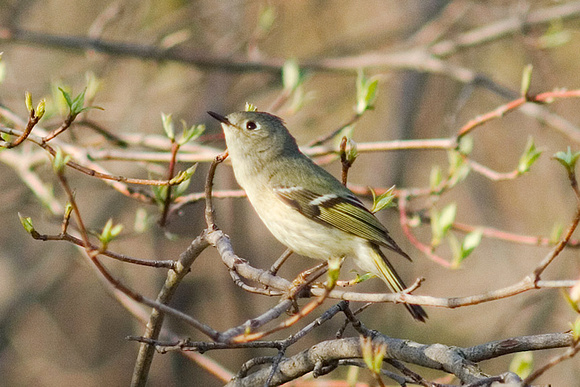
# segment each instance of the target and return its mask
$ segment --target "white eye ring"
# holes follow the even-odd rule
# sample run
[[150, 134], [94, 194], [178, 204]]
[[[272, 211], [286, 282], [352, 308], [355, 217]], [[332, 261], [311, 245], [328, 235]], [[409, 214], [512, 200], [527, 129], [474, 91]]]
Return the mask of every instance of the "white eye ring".
[[245, 127], [248, 130], [253, 130], [257, 128], [258, 127], [256, 123], [253, 121], [250, 120], [246, 122]]

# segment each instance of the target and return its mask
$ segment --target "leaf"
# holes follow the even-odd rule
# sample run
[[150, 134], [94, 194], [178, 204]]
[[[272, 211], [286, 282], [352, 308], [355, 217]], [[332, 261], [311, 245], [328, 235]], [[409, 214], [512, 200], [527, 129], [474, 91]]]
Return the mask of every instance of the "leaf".
[[469, 166], [461, 155], [461, 153], [454, 150], [450, 150], [452, 151], [448, 151], [449, 169], [449, 176], [453, 178], [453, 185], [457, 184], [466, 178], [470, 170]]
[[258, 111], [257, 107], [251, 103], [247, 102], [245, 104], [245, 111], [250, 112]]
[[533, 369], [533, 365], [534, 361], [532, 351], [526, 351], [524, 352], [516, 353], [510, 364], [509, 369], [512, 372], [516, 373], [520, 378], [524, 379], [531, 373]]
[[28, 91], [26, 92], [25, 93], [25, 104], [28, 111], [31, 112], [33, 109], [32, 99], [31, 95]]
[[385, 342], [381, 342], [381, 343], [375, 346], [374, 353], [373, 372], [374, 372], [378, 375], [379, 375], [381, 370], [384, 357], [386, 353], [387, 346]]
[[431, 191], [436, 191], [439, 187], [442, 181], [442, 176], [441, 169], [438, 165], [434, 165], [431, 170], [430, 175], [429, 183]]
[[354, 282], [356, 283], [360, 283], [365, 281], [371, 278], [374, 278], [375, 276], [374, 274], [370, 273], [366, 273], [362, 275], [357, 274], [355, 279]]
[[376, 98], [377, 89], [378, 85], [378, 77], [366, 78], [362, 70], [357, 73], [358, 74], [356, 82], [356, 113], [360, 115], [364, 113], [367, 110], [372, 109]]
[[186, 122], [182, 119], [183, 132], [178, 144], [183, 145], [189, 142], [197, 139], [204, 133], [205, 129], [205, 125], [201, 124], [202, 125], [194, 125], [188, 128]]
[[102, 232], [98, 236], [98, 237], [102, 244], [102, 249], [106, 249], [109, 243], [115, 238], [119, 235], [123, 228], [122, 224], [113, 225], [113, 220], [110, 218], [107, 222], [103, 228]]
[[562, 164], [567, 170], [569, 174], [573, 174], [578, 157], [580, 157], [580, 152], [572, 153], [570, 148], [568, 145], [567, 152], [559, 151], [552, 157]]
[[570, 297], [574, 302], [578, 304], [580, 301], [580, 280], [577, 280], [575, 284], [570, 290]]
[[161, 113], [162, 119], [162, 123], [164, 131], [167, 137], [173, 142], [175, 139], [175, 133], [173, 121], [172, 116], [172, 114], [169, 114]]
[[84, 107], [85, 94], [87, 89], [85, 88], [80, 94], [73, 98], [71, 96], [69, 93], [60, 87], [58, 87], [62, 94], [65, 100], [69, 110], [69, 116], [73, 119], [82, 112], [88, 110], [93, 109], [97, 109], [104, 110], [101, 107], [95, 106]]
[[298, 64], [298, 62], [294, 59], [287, 59], [282, 68], [282, 80], [283, 86], [285, 90], [292, 91], [296, 89], [302, 82], [302, 78]]
[[359, 381], [359, 375], [360, 367], [356, 366], [349, 366], [348, 369], [346, 379], [347, 386], [352, 387], [356, 386], [358, 381]]
[[550, 234], [550, 241], [553, 245], [554, 244], [558, 243], [562, 236], [563, 230], [563, 225], [559, 223], [554, 224], [554, 225]]
[[87, 71], [85, 74], [85, 78], [87, 83], [86, 92], [86, 97], [90, 101], [94, 99], [99, 89], [101, 88], [102, 82], [96, 75], [95, 73], [91, 71]]
[[453, 257], [453, 268], [459, 268], [461, 264], [473, 251], [480, 243], [483, 235], [483, 231], [478, 229], [466, 235], [461, 244], [458, 240], [453, 234], [449, 234], [448, 237], [449, 243], [452, 251]]
[[69, 92], [65, 91], [63, 88], [59, 87], [58, 86], [58, 90], [60, 90], [65, 100], [67, 106], [69, 110], [73, 103]]
[[74, 208], [71, 202], [67, 201], [66, 206], [65, 204], [64, 217], [65, 219], [69, 219], [72, 212]]
[[25, 217], [18, 213], [18, 216], [21, 223], [26, 232], [27, 232], [30, 234], [31, 234], [36, 231], [35, 230], [35, 229], [32, 222], [31, 217]]
[[6, 76], [6, 64], [3, 60], [2, 62], [2, 52], [0, 52], [0, 84], [2, 84]]
[[58, 174], [62, 173], [67, 163], [71, 160], [71, 156], [65, 153], [64, 152], [60, 147], [56, 147], [56, 153], [52, 161], [52, 164], [54, 172]]
[[431, 244], [434, 248], [441, 244], [443, 237], [443, 231], [440, 226], [439, 217], [440, 216], [439, 211], [435, 208], [431, 208], [431, 231], [432, 233]]
[[82, 92], [73, 99], [72, 104], [69, 105], [71, 110], [71, 114], [73, 115], [77, 115], [84, 110], [83, 106], [84, 106], [85, 95], [87, 89], [85, 88]]
[[367, 84], [366, 87], [367, 87], [365, 95], [365, 102], [367, 106], [367, 109], [372, 108], [376, 98], [376, 96], [378, 85], [378, 78], [371, 78]]
[[305, 93], [304, 88], [301, 80], [301, 84], [293, 90], [292, 99], [288, 108], [290, 112], [294, 113], [301, 109], [304, 105], [304, 104], [313, 93]]
[[276, 16], [275, 8], [270, 5], [266, 5], [260, 10], [259, 15], [258, 22], [258, 26], [262, 31], [267, 32], [269, 31], [274, 23]]
[[482, 239], [483, 233], [482, 229], [478, 229], [473, 231], [466, 235], [463, 242], [462, 247], [462, 260], [468, 257], [472, 253], [474, 249], [480, 245]]
[[364, 361], [370, 371], [377, 375], [379, 375], [381, 371], [383, 359], [386, 352], [387, 346], [384, 341], [378, 342], [373, 342], [372, 337], [363, 337], [362, 335], [360, 339], [361, 353]]
[[327, 277], [328, 285], [326, 285], [330, 288], [335, 286], [336, 282], [338, 279], [340, 274], [340, 270], [342, 263], [344, 259], [342, 258], [332, 258], [328, 260], [328, 266]]
[[531, 81], [533, 65], [529, 64], [524, 67], [522, 74], [521, 86], [520, 95], [526, 97], [528, 96], [529, 90], [531, 85]]
[[39, 102], [36, 109], [35, 114], [38, 119], [41, 119], [44, 115], [46, 111], [46, 99], [42, 98]]
[[442, 210], [441, 213], [439, 220], [440, 224], [442, 228], [445, 233], [450, 229], [452, 225], [455, 220], [457, 207], [455, 203], [451, 203]]
[[575, 319], [574, 323], [571, 323], [571, 329], [574, 342], [574, 343], [578, 343], [578, 342], [580, 339], [580, 316], [579, 316]]
[[549, 27], [543, 36], [540, 36], [537, 40], [538, 47], [542, 49], [549, 49], [558, 47], [563, 45], [569, 42], [572, 38], [572, 32], [565, 30], [562, 21], [559, 19], [552, 21]]
[[408, 221], [407, 223], [409, 227], [414, 228], [418, 227], [422, 225], [422, 220], [420, 215], [418, 214], [412, 214], [409, 218], [408, 216]]
[[465, 135], [460, 138], [459, 143], [459, 152], [463, 155], [470, 155], [473, 149], [473, 137], [469, 135]]
[[448, 239], [453, 258], [452, 263], [452, 268], [455, 269], [459, 268], [462, 261], [462, 250], [461, 245], [458, 239], [455, 235], [451, 234], [449, 236], [448, 234]]
[[561, 289], [561, 292], [564, 298], [573, 311], [577, 313], [580, 313], [580, 304], [572, 298], [572, 295], [567, 292], [563, 289]]
[[173, 191], [173, 196], [176, 198], [182, 196], [188, 188], [191, 181], [191, 178], [194, 173], [196, 169], [198, 164], [194, 164], [194, 165], [181, 173], [183, 177], [183, 181], [174, 187]]
[[537, 150], [536, 146], [535, 146], [533, 138], [530, 136], [527, 141], [526, 148], [524, 152], [520, 158], [517, 169], [520, 174], [528, 172], [531, 166], [541, 155], [542, 151]]
[[372, 369], [373, 365], [372, 339], [369, 337], [365, 337], [361, 336], [360, 339], [361, 352], [363, 360], [369, 369]]
[[435, 247], [441, 244], [442, 240], [447, 234], [453, 223], [455, 219], [456, 211], [456, 203], [451, 203], [439, 212], [434, 207], [431, 212], [432, 217], [431, 221], [432, 235], [432, 245]]
[[151, 186], [152, 191], [154, 195], [154, 198], [156, 202], [159, 206], [163, 206], [165, 202], [166, 197], [167, 197], [168, 186], [167, 185], [163, 185], [161, 186]]
[[373, 196], [373, 205], [370, 212], [374, 213], [378, 212], [386, 208], [391, 207], [395, 206], [394, 205], [393, 201], [395, 197], [394, 191], [395, 187], [394, 185], [382, 194], [377, 197], [373, 189], [371, 187], [371, 192]]

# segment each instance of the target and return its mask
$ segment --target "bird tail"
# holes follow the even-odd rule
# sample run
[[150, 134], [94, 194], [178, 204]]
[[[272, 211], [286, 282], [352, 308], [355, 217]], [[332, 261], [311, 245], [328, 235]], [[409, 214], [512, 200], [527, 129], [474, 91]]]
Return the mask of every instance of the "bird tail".
[[[382, 279], [390, 288], [395, 293], [403, 291], [406, 287], [406, 286], [387, 258], [377, 246], [372, 246], [371, 250], [371, 254], [374, 266], [376, 270], [371, 271], [376, 275]], [[404, 304], [415, 320], [425, 322], [425, 320], [428, 316], [424, 309], [420, 305], [412, 304]]]

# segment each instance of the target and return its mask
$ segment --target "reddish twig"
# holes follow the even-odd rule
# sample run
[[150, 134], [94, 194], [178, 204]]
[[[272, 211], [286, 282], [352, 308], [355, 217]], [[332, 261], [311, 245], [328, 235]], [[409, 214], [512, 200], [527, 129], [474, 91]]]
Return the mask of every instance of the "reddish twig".
[[20, 133], [14, 141], [7, 143], [3, 146], [8, 149], [13, 148], [19, 145], [28, 138], [31, 133], [33, 129], [39, 121], [41, 119], [36, 114], [35, 110], [32, 108], [29, 113], [29, 117], [24, 131]]
[[541, 367], [535, 370], [527, 377], [526, 377], [522, 383], [523, 386], [527, 386], [531, 384], [535, 380], [547, 371], [563, 361], [570, 359], [576, 355], [580, 350], [580, 343], [576, 340], [571, 347], [566, 351], [562, 354], [551, 359], [548, 363]]
[[[155, 186], [172, 185], [179, 185], [184, 179], [160, 180], [142, 179], [128, 178], [123, 176], [115, 175], [99, 172], [97, 170], [89, 168], [72, 161], [68, 161], [66, 165], [86, 175], [97, 178], [130, 184]], [[44, 143], [41, 139], [37, 139], [30, 135], [25, 139], [43, 148], [53, 156], [56, 156], [56, 150], [48, 144]], [[0, 131], [12, 135], [21, 136], [23, 132], [5, 127], [0, 127]]]
[[347, 184], [348, 176], [348, 172], [349, 170], [352, 166], [352, 161], [347, 158], [346, 149], [347, 144], [348, 140], [346, 136], [344, 136], [341, 140], [339, 153], [340, 153], [341, 164], [342, 166], [341, 180], [343, 185], [346, 186]]
[[[302, 319], [307, 316], [325, 301], [336, 284], [334, 282], [329, 286], [325, 286], [324, 291], [320, 296], [306, 304], [299, 312], [282, 322], [278, 326], [266, 331], [250, 333], [245, 333], [232, 339], [232, 342], [237, 343], [255, 341], [279, 331], [292, 326]], [[299, 284], [297, 288], [292, 291], [293, 295], [290, 296], [294, 298], [294, 294], [298, 295], [313, 281], [326, 270], [326, 263], [322, 264], [323, 271], [315, 271], [310, 279]], [[315, 268], [322, 267], [320, 265]]]
[[418, 249], [422, 252], [429, 258], [433, 261], [440, 265], [444, 267], [451, 267], [452, 263], [449, 262], [443, 258], [433, 253], [433, 250], [431, 246], [428, 246], [420, 242], [414, 235], [411, 231], [409, 225], [409, 220], [407, 216], [407, 198], [406, 194], [400, 194], [398, 203], [399, 211], [400, 223], [403, 231], [408, 240]]
[[[501, 240], [519, 244], [548, 247], [556, 244], [550, 240], [550, 238], [538, 236], [530, 236], [512, 233], [496, 229], [497, 228], [489, 227], [475, 226], [457, 222], [453, 222], [452, 229], [466, 233], [472, 232], [476, 230], [480, 230], [486, 238], [489, 238]], [[570, 239], [567, 244], [567, 247], [580, 247], [580, 240]], [[429, 221], [429, 218], [424, 218], [428, 221]]]
[[511, 180], [515, 179], [521, 175], [521, 172], [516, 169], [513, 171], [505, 173], [497, 172], [493, 170], [470, 159], [464, 155], [462, 155], [463, 159], [467, 162], [472, 170], [480, 174], [493, 181], [498, 181]]
[[[171, 197], [172, 185], [167, 186], [166, 196], [164, 201], [162, 213], [159, 223], [160, 227], [166, 227], [168, 215], [171, 203]], [[177, 153], [179, 152], [180, 144], [172, 139], [171, 153], [171, 157], [170, 162], [168, 167], [167, 180], [169, 181], [173, 178], [175, 169]]]
[[50, 141], [68, 129], [71, 125], [76, 117], [75, 117], [70, 114], [69, 114], [60, 126], [47, 134], [46, 136], [41, 139], [45, 143]]
[[543, 104], [551, 103], [556, 99], [580, 97], [580, 90], [556, 90], [554, 91], [541, 93], [533, 96], [524, 96], [509, 102], [499, 107], [492, 111], [479, 116], [469, 121], [458, 131], [457, 136], [459, 138], [469, 133], [476, 128], [493, 119], [500, 118], [513, 111], [528, 102]]

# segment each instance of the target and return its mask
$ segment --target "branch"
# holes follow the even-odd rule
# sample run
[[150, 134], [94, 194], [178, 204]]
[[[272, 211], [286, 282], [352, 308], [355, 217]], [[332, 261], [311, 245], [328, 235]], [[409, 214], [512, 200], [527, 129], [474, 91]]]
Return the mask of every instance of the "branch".
[[479, 362], [518, 352], [531, 351], [567, 347], [571, 345], [573, 341], [573, 336], [569, 333], [552, 333], [548, 334], [542, 334], [530, 336], [524, 336], [500, 340], [462, 349], [466, 358], [474, 362]]
[[[475, 386], [480, 381], [486, 381], [489, 377], [482, 373], [474, 363], [516, 352], [528, 350], [538, 350], [567, 347], [572, 343], [572, 335], [568, 333], [559, 333], [530, 336], [518, 337], [467, 348], [461, 348], [436, 344], [429, 345], [388, 337], [375, 332], [374, 340], [378, 340], [387, 344], [385, 360], [392, 359], [453, 374], [463, 382]], [[316, 369], [343, 359], [360, 359], [362, 355], [358, 338], [349, 338], [326, 341], [318, 344], [292, 357], [283, 359], [280, 363], [272, 378], [271, 383], [277, 385], [296, 379]], [[248, 386], [263, 385], [271, 372], [271, 367], [266, 367], [242, 378], [234, 378], [225, 386]], [[513, 373], [508, 377], [519, 379]]]
[[[580, 2], [566, 4], [538, 9], [532, 12], [525, 18], [511, 17], [459, 35], [454, 38], [434, 44], [430, 41], [419, 49], [383, 54], [371, 54], [349, 57], [304, 61], [300, 62], [300, 68], [312, 71], [339, 72], [352, 74], [360, 68], [376, 67], [398, 69], [412, 69], [437, 73], [444, 73], [462, 82], [471, 82], [478, 77], [467, 69], [447, 65], [440, 59], [455, 53], [460, 49], [484, 44], [521, 31], [525, 27], [547, 24], [555, 20], [571, 19], [580, 16]], [[64, 36], [52, 35], [46, 32], [37, 32], [18, 29], [0, 28], [0, 40], [18, 43], [32, 44], [47, 48], [53, 48], [67, 50], [94, 51], [116, 56], [159, 61], [173, 61], [196, 66], [207, 71], [280, 73], [285, 61], [277, 58], [254, 60], [212, 57], [191, 52], [191, 50], [174, 48], [168, 49], [150, 45], [114, 42], [79, 36]]]
[[512, 35], [521, 33], [522, 30], [536, 25], [549, 23], [555, 20], [564, 20], [576, 18], [580, 15], [580, 2], [572, 2], [553, 7], [548, 7], [535, 10], [523, 16], [518, 15], [511, 17], [459, 34], [453, 38], [433, 44], [430, 49], [433, 54], [442, 58], [450, 56], [464, 49], [482, 45]]
[[[478, 304], [509, 297], [532, 290], [547, 288], [569, 288], [575, 285], [576, 280], [548, 281], [538, 281], [535, 275], [531, 274], [515, 284], [495, 290], [480, 294], [461, 297], [438, 297], [413, 295], [405, 292], [397, 293], [361, 293], [332, 289], [327, 298], [354, 301], [380, 303], [388, 302], [417, 304], [427, 306], [454, 308]], [[210, 244], [217, 248], [223, 262], [230, 270], [234, 270], [242, 277], [249, 280], [258, 282], [268, 287], [285, 292], [289, 291], [292, 285], [290, 281], [272, 274], [268, 271], [252, 267], [247, 261], [237, 256], [234, 252], [228, 237], [219, 230], [213, 230], [208, 233], [206, 238]], [[312, 295], [317, 296], [323, 295], [326, 289], [314, 287], [310, 291]], [[560, 248], [556, 245], [546, 257], [551, 256]]]
[[[192, 264], [205, 248], [209, 246], [203, 234], [192, 242], [186, 251], [182, 253], [176, 264], [176, 268], [168, 271], [166, 280], [162, 288], [157, 297], [156, 304], [167, 305], [171, 300], [178, 286], [189, 271]], [[147, 343], [141, 343], [133, 374], [131, 386], [145, 386], [147, 379], [155, 348]], [[161, 330], [165, 314], [163, 309], [156, 308], [151, 312], [144, 336], [151, 339], [157, 339]], [[206, 329], [206, 333], [212, 334]]]

